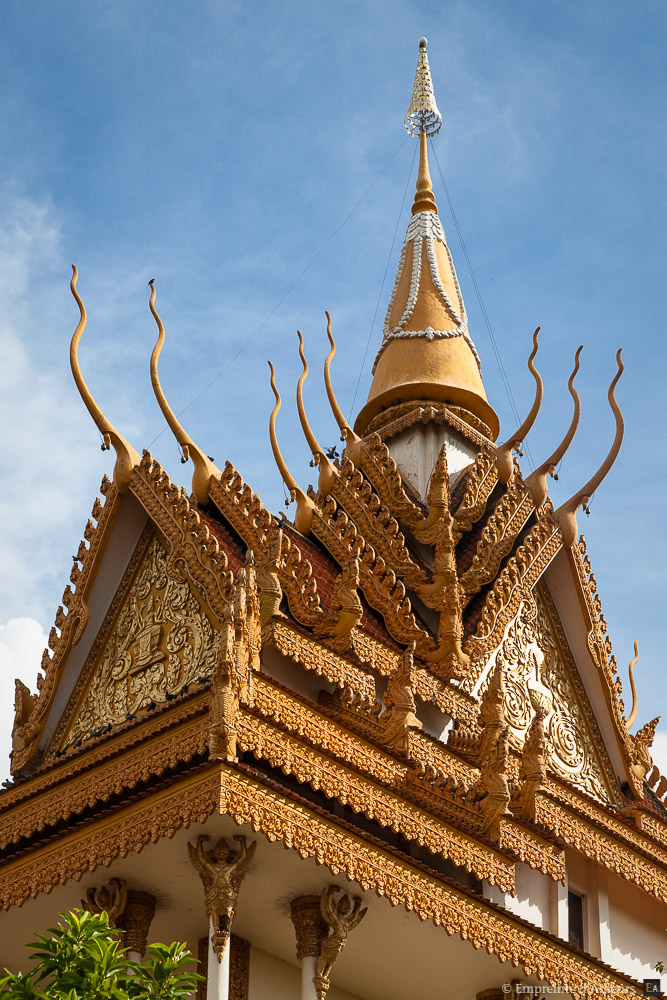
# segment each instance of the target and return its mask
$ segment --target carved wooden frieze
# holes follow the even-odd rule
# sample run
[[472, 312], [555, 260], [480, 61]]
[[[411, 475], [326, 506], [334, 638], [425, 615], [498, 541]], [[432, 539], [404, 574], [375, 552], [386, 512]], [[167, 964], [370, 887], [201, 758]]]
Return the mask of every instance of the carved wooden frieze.
[[613, 773], [583, 687], [565, 640], [548, 608], [548, 595], [538, 594], [535, 616], [524, 613], [524, 606], [507, 629], [504, 640], [491, 663], [499, 665], [504, 673], [505, 691], [504, 710], [509, 729], [510, 744], [518, 749], [523, 749], [531, 723], [538, 709], [543, 713], [546, 742], [546, 761], [548, 769], [603, 803], [615, 801]]
[[86, 686], [72, 715], [69, 727], [60, 745], [62, 749], [107, 727], [116, 725], [153, 703], [160, 703], [177, 694], [200, 676], [210, 676], [216, 660], [216, 646], [213, 628], [186, 580], [173, 578], [167, 570], [168, 554], [157, 538], [153, 536], [131, 582], [113, 622], [107, 622], [106, 636], [100, 644], [96, 643], [85, 669]]

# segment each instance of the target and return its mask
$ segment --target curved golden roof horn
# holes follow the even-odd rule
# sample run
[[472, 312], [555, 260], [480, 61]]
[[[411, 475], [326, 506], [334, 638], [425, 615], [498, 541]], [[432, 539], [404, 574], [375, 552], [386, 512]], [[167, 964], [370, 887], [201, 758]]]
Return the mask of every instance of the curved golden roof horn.
[[527, 362], [528, 368], [535, 380], [536, 385], [535, 396], [531, 410], [516, 432], [502, 444], [498, 446], [496, 456], [496, 465], [500, 482], [505, 484], [512, 477], [513, 469], [512, 450], [518, 450], [534, 423], [541, 407], [543, 392], [543, 381], [533, 362], [539, 348], [538, 339], [540, 329], [538, 325], [533, 335], [533, 348]]
[[324, 498], [330, 492], [336, 475], [336, 470], [317, 440], [308, 421], [303, 400], [303, 386], [309, 371], [303, 348], [304, 344], [301, 332], [297, 329], [297, 335], [299, 339], [299, 354], [304, 368], [298, 381], [296, 395], [297, 407], [301, 426], [313, 456], [314, 463], [318, 468], [319, 472], [318, 489], [319, 494]]
[[577, 535], [576, 512], [580, 506], [587, 506], [594, 492], [600, 485], [612, 467], [620, 450], [624, 432], [624, 423], [622, 413], [615, 398], [614, 391], [624, 369], [623, 363], [621, 359], [621, 348], [616, 355], [618, 370], [609, 387], [608, 394], [608, 400], [616, 421], [616, 431], [614, 440], [607, 456], [593, 477], [578, 491], [555, 512], [559, 521], [565, 546], [569, 547], [575, 542]]
[[80, 310], [80, 318], [71, 340], [70, 349], [70, 365], [77, 388], [86, 407], [103, 437], [102, 450], [107, 450], [113, 445], [116, 455], [113, 477], [116, 485], [121, 493], [127, 493], [133, 469], [140, 464], [140, 456], [135, 450], [116, 430], [102, 412], [89, 390], [83, 377], [78, 360], [78, 348], [81, 337], [86, 326], [87, 318], [85, 308], [77, 290], [78, 272], [76, 266], [72, 265], [71, 292]]
[[536, 507], [540, 507], [547, 497], [547, 475], [554, 476], [557, 466], [566, 453], [574, 437], [580, 420], [581, 406], [580, 398], [574, 386], [574, 379], [580, 367], [579, 359], [583, 344], [576, 350], [574, 367], [568, 381], [568, 389], [574, 401], [574, 409], [572, 419], [568, 431], [561, 442], [551, 456], [536, 469], [525, 481], [530, 491]]
[[349, 450], [361, 440], [349, 425], [342, 412], [337, 402], [330, 377], [330, 366], [336, 351], [336, 345], [331, 331], [332, 323], [329, 311], [324, 311], [327, 318], [327, 335], [330, 345], [330, 350], [324, 362], [324, 378], [326, 391], [330, 406], [341, 433], [341, 439], [345, 442], [349, 457]]
[[158, 337], [150, 359], [150, 373], [153, 390], [160, 408], [182, 451], [182, 462], [192, 458], [194, 466], [192, 489], [198, 503], [204, 505], [208, 502], [210, 478], [221, 476], [220, 471], [194, 442], [181, 425], [166, 399], [158, 375], [158, 362], [165, 340], [165, 333], [163, 324], [155, 306], [156, 290], [152, 280], [149, 284], [151, 288], [149, 306], [158, 327]]
[[625, 723], [628, 733], [635, 722], [638, 707], [636, 687], [634, 679], [634, 668], [638, 660], [638, 643], [636, 639], [634, 642], [634, 651], [635, 655], [629, 664], [629, 676], [632, 695], [632, 709]]
[[270, 382], [276, 401], [269, 420], [269, 430], [271, 446], [275, 460], [284, 483], [290, 495], [290, 500], [296, 500], [297, 508], [294, 524], [297, 531], [306, 536], [309, 534], [314, 509], [314, 505], [308, 496], [302, 491], [289, 471], [280, 451], [275, 430], [276, 418], [281, 406], [281, 398], [275, 383], [275, 370], [272, 362], [268, 361], [271, 374]]

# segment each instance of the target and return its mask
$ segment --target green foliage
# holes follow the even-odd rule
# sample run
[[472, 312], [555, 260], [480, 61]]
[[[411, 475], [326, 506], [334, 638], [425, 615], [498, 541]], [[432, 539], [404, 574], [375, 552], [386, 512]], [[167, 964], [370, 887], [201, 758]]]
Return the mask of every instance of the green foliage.
[[0, 981], [0, 1000], [181, 1000], [194, 992], [199, 976], [184, 969], [194, 961], [184, 944], [151, 944], [143, 964], [128, 962], [117, 930], [110, 929], [106, 912], [96, 916], [80, 909], [61, 915], [62, 923], [47, 932], [47, 936], [39, 935], [26, 946], [32, 949], [31, 958], [36, 964], [29, 974], [7, 974]]

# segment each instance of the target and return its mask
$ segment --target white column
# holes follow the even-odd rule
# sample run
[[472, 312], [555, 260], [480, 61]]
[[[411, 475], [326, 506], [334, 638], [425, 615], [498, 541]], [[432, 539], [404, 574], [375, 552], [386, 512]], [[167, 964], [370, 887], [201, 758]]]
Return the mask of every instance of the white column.
[[607, 874], [605, 870], [597, 866], [597, 903], [599, 926], [600, 957], [602, 961], [611, 964], [612, 960], [611, 935], [608, 893]]
[[127, 960], [132, 962], [141, 963], [142, 959], [142, 955], [138, 952], [133, 950], [128, 950], [126, 953]]
[[567, 903], [567, 887], [560, 882], [551, 882], [551, 888], [550, 911], [550, 929], [552, 933], [563, 940], [567, 941], [569, 936], [568, 912]]
[[231, 933], [228, 939], [223, 956], [222, 963], [218, 962], [217, 956], [212, 943], [215, 927], [211, 919], [209, 930], [209, 945], [207, 991], [207, 1000], [229, 1000], [229, 979], [230, 967]]
[[317, 960], [316, 956], [307, 955], [302, 958], [301, 965], [301, 1000], [318, 1000], [317, 994], [313, 980], [316, 972]]

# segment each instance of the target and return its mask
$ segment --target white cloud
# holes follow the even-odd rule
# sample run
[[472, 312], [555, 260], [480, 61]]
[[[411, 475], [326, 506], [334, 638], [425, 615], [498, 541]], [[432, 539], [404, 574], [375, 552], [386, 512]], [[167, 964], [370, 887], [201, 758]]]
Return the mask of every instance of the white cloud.
[[46, 634], [41, 624], [35, 618], [11, 618], [6, 624], [0, 624], [0, 705], [4, 706], [0, 718], [0, 781], [9, 776], [9, 754], [11, 750], [11, 733], [13, 718], [12, 708], [14, 701], [14, 679], [19, 678], [34, 689], [34, 681], [47, 640]]

